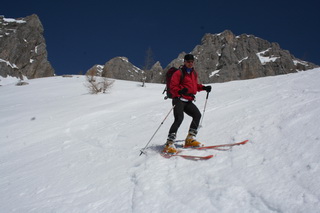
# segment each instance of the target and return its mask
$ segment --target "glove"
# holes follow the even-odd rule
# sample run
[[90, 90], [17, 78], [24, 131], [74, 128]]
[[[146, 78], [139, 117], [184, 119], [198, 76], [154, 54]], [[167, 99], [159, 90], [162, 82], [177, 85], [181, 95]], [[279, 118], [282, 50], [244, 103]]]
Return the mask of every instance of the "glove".
[[201, 89], [206, 90], [209, 94], [211, 91], [212, 87], [210, 86], [203, 86], [203, 88]]
[[180, 95], [184, 95], [187, 94], [188, 90], [187, 88], [184, 88], [178, 91], [179, 96]]

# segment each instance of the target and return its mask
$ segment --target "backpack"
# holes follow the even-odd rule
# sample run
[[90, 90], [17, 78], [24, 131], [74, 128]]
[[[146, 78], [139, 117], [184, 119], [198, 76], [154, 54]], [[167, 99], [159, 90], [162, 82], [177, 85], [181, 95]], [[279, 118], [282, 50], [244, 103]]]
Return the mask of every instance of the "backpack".
[[164, 98], [165, 100], [169, 98], [170, 99], [172, 99], [172, 95], [170, 91], [170, 89], [171, 79], [174, 73], [179, 70], [180, 71], [182, 75], [181, 76], [180, 83], [182, 83], [184, 76], [184, 72], [182, 72], [181, 68], [171, 67], [166, 73], [166, 79], [165, 77], [166, 85], [166, 86], [162, 94], [164, 94], [166, 91], [166, 96]]

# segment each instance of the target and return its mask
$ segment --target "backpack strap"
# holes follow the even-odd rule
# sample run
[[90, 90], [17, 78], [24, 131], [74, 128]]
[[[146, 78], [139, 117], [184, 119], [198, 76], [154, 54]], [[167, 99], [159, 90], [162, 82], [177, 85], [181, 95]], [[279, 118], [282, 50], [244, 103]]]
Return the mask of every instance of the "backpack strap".
[[181, 65], [178, 69], [180, 70], [181, 74], [180, 81], [180, 85], [183, 81], [185, 76], [185, 72], [182, 70], [182, 66]]

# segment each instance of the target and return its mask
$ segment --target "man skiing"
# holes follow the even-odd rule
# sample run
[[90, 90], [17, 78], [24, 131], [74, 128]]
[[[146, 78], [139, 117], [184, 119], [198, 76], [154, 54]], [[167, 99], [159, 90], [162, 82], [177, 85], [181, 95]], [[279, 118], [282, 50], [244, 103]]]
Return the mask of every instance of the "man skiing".
[[[168, 137], [163, 152], [174, 154], [178, 151], [177, 150], [174, 144], [176, 138], [176, 134], [184, 118], [184, 113], [192, 117], [192, 121], [190, 125], [189, 132], [185, 140], [185, 147], [198, 147], [203, 145], [195, 139], [201, 117], [201, 113], [193, 101], [197, 92], [200, 91], [206, 90], [208, 93], [211, 92], [211, 86], [205, 86], [198, 83], [198, 77], [196, 72], [194, 69], [194, 56], [191, 54], [186, 54], [184, 58], [184, 65], [180, 68], [181, 72], [179, 71], [175, 72], [172, 76], [171, 81], [170, 88], [169, 88], [172, 95], [172, 103], [174, 107], [174, 121], [169, 131]], [[183, 75], [183, 78], [180, 77]]]

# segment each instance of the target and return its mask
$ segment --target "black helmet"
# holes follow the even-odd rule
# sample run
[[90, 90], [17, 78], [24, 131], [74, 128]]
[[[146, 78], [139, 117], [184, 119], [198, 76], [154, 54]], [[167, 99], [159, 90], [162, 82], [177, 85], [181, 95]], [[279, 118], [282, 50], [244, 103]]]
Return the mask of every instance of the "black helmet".
[[186, 61], [193, 60], [194, 62], [194, 56], [191, 54], [186, 54], [184, 57], [185, 62]]

